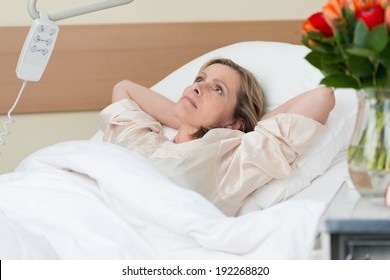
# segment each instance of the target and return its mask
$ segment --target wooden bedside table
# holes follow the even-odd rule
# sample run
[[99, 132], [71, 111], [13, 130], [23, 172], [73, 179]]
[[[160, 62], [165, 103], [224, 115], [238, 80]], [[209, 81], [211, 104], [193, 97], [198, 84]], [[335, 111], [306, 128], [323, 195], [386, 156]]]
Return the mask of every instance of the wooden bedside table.
[[328, 258], [333, 259], [386, 259], [390, 260], [390, 208], [384, 207], [384, 197], [363, 197], [353, 188], [344, 183], [337, 193], [324, 214], [320, 226], [320, 230], [323, 236], [322, 241], [322, 246], [328, 247]]

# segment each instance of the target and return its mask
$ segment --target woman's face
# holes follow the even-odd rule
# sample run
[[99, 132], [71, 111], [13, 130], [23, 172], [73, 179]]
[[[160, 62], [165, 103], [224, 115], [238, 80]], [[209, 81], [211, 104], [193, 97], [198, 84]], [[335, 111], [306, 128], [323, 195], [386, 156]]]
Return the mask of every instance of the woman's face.
[[226, 127], [232, 128], [233, 115], [237, 100], [237, 96], [240, 86], [240, 77], [238, 73], [230, 67], [220, 64], [212, 64], [199, 73], [195, 79], [194, 83], [186, 87], [181, 97], [177, 103], [174, 112], [176, 116], [181, 122], [181, 126], [186, 128], [193, 133], [197, 131], [201, 128]]

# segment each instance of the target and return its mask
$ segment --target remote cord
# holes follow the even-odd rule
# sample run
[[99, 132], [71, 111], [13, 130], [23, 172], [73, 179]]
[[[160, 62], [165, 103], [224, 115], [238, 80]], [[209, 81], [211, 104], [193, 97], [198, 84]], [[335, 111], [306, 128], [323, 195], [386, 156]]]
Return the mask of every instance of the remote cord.
[[9, 128], [7, 127], [11, 124], [14, 123], [14, 120], [11, 115], [17, 105], [22, 94], [24, 90], [27, 83], [27, 82], [28, 81], [24, 80], [18, 95], [17, 96], [12, 106], [9, 110], [7, 116], [8, 119], [3, 123], [3, 127], [4, 131], [0, 134], [0, 146], [5, 146], [6, 144], [5, 139], [4, 141], [4, 136], [9, 135], [11, 132]]

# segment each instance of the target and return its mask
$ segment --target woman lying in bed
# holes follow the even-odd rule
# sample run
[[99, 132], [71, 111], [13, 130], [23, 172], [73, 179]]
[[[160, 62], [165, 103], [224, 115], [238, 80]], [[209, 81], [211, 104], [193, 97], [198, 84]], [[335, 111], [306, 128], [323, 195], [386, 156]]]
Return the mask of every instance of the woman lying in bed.
[[[104, 140], [115, 143], [137, 152], [149, 159], [178, 185], [198, 192], [215, 205], [227, 215], [235, 215], [251, 193], [274, 178], [282, 178], [290, 173], [297, 158], [320, 132], [335, 104], [333, 92], [330, 88], [322, 87], [300, 94], [272, 111], [264, 114], [263, 110], [264, 102], [263, 92], [254, 75], [229, 59], [214, 59], [204, 65], [192, 84], [185, 89], [179, 101], [175, 103], [153, 91], [129, 81], [119, 82], [113, 89], [112, 104], [103, 110], [100, 115], [101, 128], [104, 133]], [[172, 139], [166, 138], [162, 133], [162, 124], [177, 129], [177, 135]]]

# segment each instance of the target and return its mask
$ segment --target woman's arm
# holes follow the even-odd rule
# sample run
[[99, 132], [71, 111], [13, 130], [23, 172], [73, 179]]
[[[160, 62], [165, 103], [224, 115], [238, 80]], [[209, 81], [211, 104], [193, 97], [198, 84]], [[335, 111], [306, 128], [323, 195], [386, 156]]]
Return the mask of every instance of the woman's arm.
[[335, 99], [334, 94], [332, 89], [328, 87], [320, 87], [307, 91], [289, 100], [273, 110], [265, 114], [262, 118], [263, 119], [269, 118], [275, 115], [282, 113], [288, 113], [299, 114], [313, 119], [323, 124], [325, 124], [327, 120], [330, 113], [335, 105]]
[[154, 118], [162, 124], [174, 128], [178, 128], [180, 124], [178, 120], [173, 114], [173, 110], [175, 103], [167, 98], [147, 88], [132, 82], [128, 80], [123, 80], [115, 85], [113, 89], [112, 96], [112, 103], [113, 103], [126, 98], [130, 98], [138, 104], [142, 110]]

